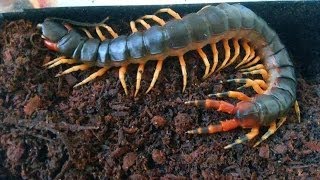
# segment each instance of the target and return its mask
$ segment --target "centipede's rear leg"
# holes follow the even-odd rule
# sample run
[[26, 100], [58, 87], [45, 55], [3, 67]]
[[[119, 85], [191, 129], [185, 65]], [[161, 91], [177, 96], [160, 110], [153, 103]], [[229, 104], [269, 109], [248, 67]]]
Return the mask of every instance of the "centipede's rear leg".
[[[249, 119], [245, 119], [239, 120], [234, 118], [232, 119], [224, 120], [217, 124], [206, 126], [208, 127], [203, 127], [188, 131], [186, 132], [189, 134], [211, 134], [221, 132], [229, 131], [236, 128], [240, 127], [245, 128], [251, 128], [251, 131], [249, 133], [242, 137], [238, 138], [235, 142], [224, 147], [225, 149], [229, 149], [235, 145], [243, 143], [243, 142], [251, 140], [259, 134], [259, 130], [260, 126], [257, 121], [256, 121]], [[235, 114], [237, 110], [237, 107], [231, 104], [224, 101], [211, 100], [207, 99], [208, 100], [201, 100], [189, 101], [185, 102], [185, 104], [194, 105], [198, 107], [203, 107], [207, 109], [214, 109], [231, 114]]]

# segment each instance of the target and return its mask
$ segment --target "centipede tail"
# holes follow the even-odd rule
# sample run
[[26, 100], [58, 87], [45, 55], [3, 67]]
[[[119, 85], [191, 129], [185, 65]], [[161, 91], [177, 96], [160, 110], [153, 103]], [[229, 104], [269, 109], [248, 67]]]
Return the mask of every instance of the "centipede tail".
[[[160, 75], [164, 62], [168, 56], [177, 57], [181, 67], [183, 93], [187, 85], [187, 66], [185, 52], [194, 51], [199, 54], [199, 59], [205, 68], [203, 78], [208, 78], [216, 72], [221, 71], [228, 67], [233, 67], [243, 74], [243, 78], [230, 79], [221, 83], [236, 83], [241, 85], [235, 90], [210, 94], [209, 97], [229, 97], [240, 100], [235, 106], [227, 102], [211, 99], [186, 101], [185, 104], [216, 110], [231, 114], [235, 117], [210, 126], [187, 131], [191, 134], [214, 133], [232, 130], [239, 127], [251, 129], [250, 132], [225, 147], [227, 149], [256, 137], [259, 133], [261, 125], [269, 127], [268, 131], [256, 142], [256, 146], [273, 134], [286, 120], [288, 111], [294, 106], [300, 121], [300, 112], [296, 97], [296, 89], [297, 83], [293, 65], [284, 46], [275, 32], [268, 26], [266, 22], [249, 9], [239, 4], [232, 5], [226, 4], [222, 4], [215, 6], [207, 6], [195, 13], [189, 14], [183, 17], [171, 9], [167, 8], [161, 9], [152, 15], [145, 15], [130, 23], [131, 35], [118, 35], [109, 25], [99, 23], [95, 26], [96, 34], [100, 38], [96, 38], [85, 29], [78, 28], [87, 35], [83, 35], [71, 25], [58, 23], [52, 19], [48, 19], [38, 26], [41, 30], [45, 45], [51, 50], [59, 52], [62, 56], [51, 61], [43, 66], [51, 68], [61, 64], [78, 64], [58, 74], [59, 76], [80, 70], [86, 70], [95, 65], [102, 68], [78, 84], [74, 87], [82, 85], [106, 73], [110, 68], [119, 67], [119, 78], [125, 93], [129, 93], [125, 79], [126, 72], [129, 64], [137, 64], [138, 66], [134, 96], [138, 94], [146, 63], [151, 60], [157, 61], [153, 77], [146, 93], [151, 91]], [[252, 88], [257, 94], [251, 97], [240, 91], [245, 88]], [[211, 47], [212, 59], [208, 58], [207, 53], [201, 49], [207, 45]], [[171, 16], [172, 20], [166, 21], [160, 17], [160, 13], [166, 13]], [[101, 28], [105, 29], [112, 36], [110, 40], [101, 32]], [[219, 51], [217, 46], [221, 44], [224, 51]], [[258, 75], [262, 78], [251, 78], [252, 75]], [[148, 21], [153, 21], [155, 25], [150, 25]], [[143, 27], [140, 31], [136, 26]]]

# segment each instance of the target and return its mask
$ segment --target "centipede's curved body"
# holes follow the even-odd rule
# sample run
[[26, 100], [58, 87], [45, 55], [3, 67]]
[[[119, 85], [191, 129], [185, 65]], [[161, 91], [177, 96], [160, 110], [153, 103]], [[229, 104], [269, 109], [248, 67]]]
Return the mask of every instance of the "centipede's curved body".
[[[268, 26], [266, 22], [249, 9], [239, 4], [232, 5], [226, 4], [221, 4], [217, 6], [207, 6], [196, 13], [189, 14], [180, 19], [180, 16], [168, 11], [175, 19], [166, 22], [154, 15], [144, 16], [151, 18], [161, 25], [150, 26], [140, 18], [139, 22], [145, 26], [147, 30], [141, 31], [136, 30], [134, 22], [131, 24], [132, 34], [119, 36], [115, 35], [113, 39], [95, 38], [84, 36], [74, 29], [51, 20], [44, 21], [41, 25], [42, 33], [45, 40], [45, 44], [49, 49], [59, 52], [66, 58], [72, 59], [61, 63], [85, 63], [84, 70], [89, 66], [97, 66], [102, 67], [103, 74], [106, 70], [112, 67], [120, 67], [119, 76], [126, 93], [127, 92], [123, 76], [127, 65], [134, 63], [139, 64], [139, 69], [143, 71], [144, 65], [149, 60], [158, 60], [156, 79], [161, 69], [163, 60], [170, 56], [179, 56], [183, 77], [183, 86], [186, 86], [186, 73], [183, 55], [192, 50], [198, 51], [206, 66], [205, 78], [211, 75], [217, 67], [218, 55], [215, 43], [222, 42], [225, 49], [225, 58], [218, 71], [232, 64], [239, 63], [237, 68], [242, 66], [247, 68], [242, 70], [246, 74], [261, 74], [264, 80], [253, 80], [246, 78], [229, 80], [229, 82], [245, 83], [244, 87], [252, 87], [258, 94], [251, 98], [239, 91], [231, 91], [213, 94], [218, 97], [226, 96], [242, 100], [235, 106], [224, 101], [210, 100], [198, 100], [185, 103], [208, 108], [212, 108], [235, 115], [234, 118], [204, 128], [188, 131], [188, 133], [214, 133], [222, 131], [227, 131], [236, 127], [251, 128], [251, 132], [240, 138], [236, 142], [225, 147], [229, 148], [234, 145], [253, 138], [259, 133], [260, 126], [270, 126], [269, 131], [255, 144], [257, 145], [277, 130], [285, 120], [288, 112], [296, 101], [296, 91], [297, 81], [295, 77], [294, 67], [284, 46], [275, 32]], [[214, 62], [210, 74], [208, 70], [210, 66], [206, 56], [201, 49], [208, 44], [212, 47]], [[246, 54], [239, 62], [239, 40]], [[230, 59], [230, 51], [229, 40], [233, 42], [234, 50], [234, 56]], [[137, 80], [137, 86], [140, 86], [141, 75]], [[94, 75], [90, 80], [102, 74]], [[80, 69], [75, 67], [71, 72]], [[56, 59], [51, 65], [58, 62]], [[299, 111], [296, 102], [296, 110]]]

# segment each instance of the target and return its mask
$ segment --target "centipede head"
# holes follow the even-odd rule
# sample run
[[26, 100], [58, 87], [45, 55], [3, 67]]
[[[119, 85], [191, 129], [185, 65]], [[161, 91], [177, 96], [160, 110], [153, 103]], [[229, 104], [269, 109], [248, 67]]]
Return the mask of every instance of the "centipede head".
[[46, 19], [42, 24], [38, 24], [37, 27], [38, 29], [42, 31], [42, 35], [41, 36], [44, 40], [45, 46], [49, 49], [55, 51], [57, 51], [57, 49], [56, 45], [59, 40], [68, 33], [68, 29], [62, 24], [49, 19]]

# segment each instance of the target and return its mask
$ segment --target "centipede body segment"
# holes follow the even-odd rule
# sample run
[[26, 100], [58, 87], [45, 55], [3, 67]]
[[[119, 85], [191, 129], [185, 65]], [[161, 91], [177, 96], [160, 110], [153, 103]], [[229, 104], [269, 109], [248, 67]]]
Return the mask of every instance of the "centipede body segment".
[[[57, 22], [53, 19], [46, 19], [40, 26], [45, 45], [51, 50], [59, 52], [63, 55], [45, 64], [49, 69], [61, 64], [78, 64], [56, 75], [61, 76], [76, 71], [89, 69], [95, 66], [102, 68], [74, 86], [79, 86], [91, 81], [107, 72], [110, 68], [119, 67], [119, 78], [125, 93], [128, 94], [125, 78], [126, 72], [129, 64], [138, 64], [134, 97], [139, 93], [145, 65], [150, 60], [156, 60], [157, 64], [151, 83], [146, 92], [151, 91], [157, 80], [163, 67], [163, 63], [168, 56], [175, 56], [179, 60], [182, 76], [182, 92], [187, 85], [187, 65], [184, 54], [190, 51], [197, 52], [205, 67], [203, 79], [213, 76], [215, 72], [220, 71], [231, 65], [248, 78], [228, 79], [223, 83], [236, 83], [241, 85], [236, 91], [220, 92], [208, 95], [211, 97], [228, 97], [240, 100], [236, 105], [213, 99], [186, 101], [185, 104], [193, 105], [210, 109], [214, 109], [234, 115], [234, 117], [206, 127], [188, 131], [189, 134], [213, 133], [232, 130], [239, 127], [252, 129], [249, 133], [238, 139], [233, 143], [225, 146], [226, 149], [254, 138], [258, 135], [261, 126], [269, 127], [268, 131], [257, 141], [256, 146], [275, 132], [285, 121], [288, 112], [293, 105], [300, 119], [299, 108], [296, 98], [296, 90], [297, 82], [294, 71], [294, 67], [284, 46], [275, 32], [268, 26], [266, 22], [249, 9], [239, 4], [232, 5], [222, 4], [215, 6], [207, 6], [196, 12], [182, 17], [176, 12], [169, 8], [161, 9], [152, 15], [145, 15], [138, 19], [130, 22], [131, 35], [119, 35], [109, 26], [105, 24], [99, 24], [95, 28], [97, 39], [84, 28], [79, 28], [86, 34], [83, 35], [70, 25]], [[251, 97], [238, 90], [252, 87], [257, 94]], [[206, 45], [210, 45], [212, 52], [212, 60], [207, 55], [202, 49]], [[167, 22], [158, 15], [162, 13], [168, 13], [173, 19]], [[102, 33], [101, 28], [105, 29], [113, 38], [109, 39]], [[223, 51], [218, 51], [217, 43], [222, 44]], [[262, 79], [252, 79], [253, 75], [259, 75]], [[150, 25], [148, 21], [153, 21], [156, 25]], [[137, 26], [143, 27], [145, 30], [138, 30]]]

